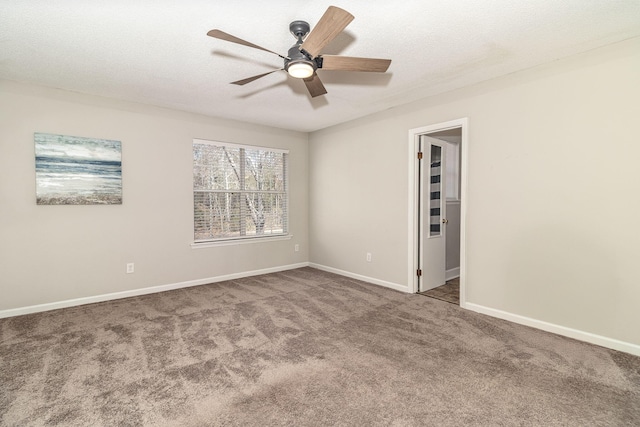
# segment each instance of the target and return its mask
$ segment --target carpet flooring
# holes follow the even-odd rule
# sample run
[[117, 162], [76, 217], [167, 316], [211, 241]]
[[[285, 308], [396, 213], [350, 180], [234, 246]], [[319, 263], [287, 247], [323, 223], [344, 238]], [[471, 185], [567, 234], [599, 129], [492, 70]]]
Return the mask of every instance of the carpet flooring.
[[310, 268], [301, 269], [114, 301], [4, 319], [0, 319], [0, 424], [7, 426], [383, 426], [640, 426], [640, 358], [471, 312], [439, 300], [399, 292]]

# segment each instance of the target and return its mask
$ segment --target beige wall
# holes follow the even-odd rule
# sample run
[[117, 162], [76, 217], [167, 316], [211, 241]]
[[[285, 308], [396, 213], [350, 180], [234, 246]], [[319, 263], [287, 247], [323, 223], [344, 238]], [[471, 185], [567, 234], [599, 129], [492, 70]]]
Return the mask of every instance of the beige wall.
[[[466, 221], [466, 294], [468, 303], [628, 343], [640, 344], [640, 275], [637, 268], [640, 238], [640, 167], [640, 144], [635, 124], [638, 118], [640, 93], [640, 43], [637, 39], [445, 95], [432, 98], [310, 134], [310, 208], [312, 212], [310, 226], [311, 263], [406, 286], [408, 259], [408, 130], [465, 117], [469, 119], [469, 131]], [[373, 252], [373, 262], [366, 264], [364, 252]]]
[[[437, 96], [308, 135], [7, 82], [0, 82], [0, 311], [202, 279], [308, 262], [368, 278], [378, 282], [406, 287], [408, 265], [408, 130], [464, 117], [469, 118], [468, 177], [466, 208], [466, 290], [468, 303], [636, 345], [640, 344], [639, 275], [637, 270], [640, 206], [640, 145], [634, 128], [640, 96], [640, 43], [637, 39], [442, 96]], [[192, 239], [191, 142], [193, 137], [291, 149], [291, 240], [193, 250], [189, 245]], [[124, 205], [117, 206], [36, 206], [33, 132], [44, 132], [122, 140]], [[136, 273], [125, 275], [125, 263], [135, 261]], [[292, 251], [295, 243], [300, 243], [300, 253]], [[365, 253], [372, 253], [372, 262], [366, 262]]]
[[[308, 137], [306, 133], [293, 132], [142, 106], [61, 91], [0, 81], [0, 311], [105, 294], [173, 284], [243, 272], [287, 266], [308, 261]], [[191, 250], [193, 236], [192, 165], [191, 146], [193, 138], [198, 138], [290, 149], [291, 240]], [[34, 132], [40, 132], [120, 140], [122, 144], [123, 179], [123, 204], [107, 206], [36, 206], [35, 199]], [[135, 262], [135, 274], [125, 274], [125, 264]], [[298, 242], [301, 251], [295, 253], [293, 247]]]
[[446, 270], [456, 269], [460, 267], [460, 228], [461, 224], [460, 220], [461, 212], [461, 206], [459, 202], [454, 202], [446, 201], [446, 217], [447, 221], [446, 230], [446, 264], [445, 266]]

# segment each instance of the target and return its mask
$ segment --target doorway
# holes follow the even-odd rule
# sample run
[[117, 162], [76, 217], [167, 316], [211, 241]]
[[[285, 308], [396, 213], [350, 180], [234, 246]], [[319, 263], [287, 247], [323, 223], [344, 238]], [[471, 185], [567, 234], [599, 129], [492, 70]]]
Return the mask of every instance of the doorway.
[[467, 118], [409, 130], [409, 145], [410, 159], [409, 163], [410, 183], [409, 211], [410, 215], [409, 230], [410, 253], [409, 272], [410, 276], [409, 280], [410, 290], [416, 293], [439, 289], [449, 291], [452, 283], [459, 284], [459, 305], [465, 307], [465, 228], [466, 188]]

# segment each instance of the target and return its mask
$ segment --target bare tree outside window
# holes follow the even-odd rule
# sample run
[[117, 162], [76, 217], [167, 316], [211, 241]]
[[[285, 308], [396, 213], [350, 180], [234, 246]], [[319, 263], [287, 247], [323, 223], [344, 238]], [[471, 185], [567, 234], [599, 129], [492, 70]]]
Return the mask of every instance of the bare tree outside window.
[[207, 142], [197, 140], [193, 145], [194, 177], [194, 237], [196, 242], [246, 238], [287, 234], [287, 152], [265, 148], [238, 146], [226, 143]]

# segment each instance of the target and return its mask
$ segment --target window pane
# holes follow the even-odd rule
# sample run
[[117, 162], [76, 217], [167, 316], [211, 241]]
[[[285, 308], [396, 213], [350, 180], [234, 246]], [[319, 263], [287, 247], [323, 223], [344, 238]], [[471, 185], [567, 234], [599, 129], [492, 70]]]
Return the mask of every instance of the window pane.
[[206, 144], [194, 144], [194, 190], [240, 190], [240, 184], [239, 179], [240, 173], [239, 169], [240, 159], [240, 149]]
[[246, 190], [267, 190], [284, 191], [284, 187], [283, 183], [284, 179], [283, 173], [284, 169], [284, 154], [262, 150], [245, 149], [246, 164], [245, 187]]
[[441, 176], [442, 170], [441, 166], [442, 160], [442, 151], [441, 147], [435, 145], [431, 145], [430, 160], [430, 181], [429, 185], [430, 199], [429, 203], [430, 213], [429, 236], [439, 236], [441, 232], [441, 200], [442, 196], [441, 191]]
[[247, 213], [246, 222], [246, 234], [251, 235], [286, 234], [286, 206], [284, 194], [267, 194], [254, 192], [256, 193], [246, 193], [246, 201], [249, 208]]
[[215, 238], [227, 238], [240, 236], [241, 227], [240, 198], [240, 193], [226, 193], [194, 192], [194, 204], [195, 208], [194, 217], [194, 234], [195, 240], [201, 240]]

